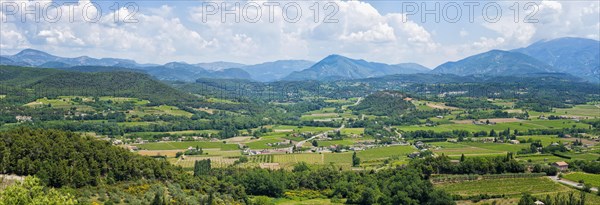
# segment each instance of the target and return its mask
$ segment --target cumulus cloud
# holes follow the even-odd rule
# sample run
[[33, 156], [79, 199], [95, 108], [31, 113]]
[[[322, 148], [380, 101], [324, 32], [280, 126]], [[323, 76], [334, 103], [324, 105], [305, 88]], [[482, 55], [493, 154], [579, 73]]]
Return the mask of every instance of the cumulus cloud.
[[[456, 35], [467, 42], [441, 42], [443, 35], [447, 35], [444, 30], [429, 31], [423, 23], [412, 21], [400, 12], [382, 13], [369, 3], [357, 1], [334, 1], [334, 6], [328, 6], [321, 0], [316, 8], [315, 1], [279, 1], [241, 1], [237, 11], [233, 1], [168, 2], [163, 5], [141, 5], [138, 10], [122, 7], [115, 11], [107, 8], [101, 9], [87, 0], [82, 0], [77, 3], [49, 9], [48, 13], [60, 9], [64, 13], [72, 9], [74, 14], [80, 14], [85, 10], [89, 17], [102, 16], [91, 23], [83, 15], [76, 15], [71, 19], [64, 15], [58, 22], [43, 21], [36, 23], [33, 15], [26, 15], [27, 22], [21, 22], [21, 13], [8, 16], [6, 12], [0, 14], [0, 18], [9, 19], [0, 26], [0, 46], [2, 54], [15, 53], [21, 49], [30, 47], [66, 56], [90, 55], [96, 57], [112, 57], [131, 58], [140, 62], [163, 63], [171, 61], [186, 61], [191, 63], [222, 60], [246, 63], [256, 63], [281, 59], [301, 59], [318, 60], [332, 53], [346, 55], [350, 57], [390, 63], [419, 62], [431, 67], [450, 59], [454, 59], [496, 48], [511, 48], [524, 46], [539, 39], [567, 36], [580, 36], [598, 39], [599, 24], [597, 18], [600, 12], [598, 2], [572, 2], [538, 1], [539, 8], [535, 16], [537, 23], [514, 22], [512, 18], [505, 18], [495, 23], [487, 23], [480, 18], [474, 23], [463, 22], [455, 24], [469, 30], [461, 29]], [[302, 14], [297, 21], [289, 21], [298, 12], [293, 8], [288, 10], [288, 18], [283, 18], [286, 14], [282, 8], [290, 4], [300, 5]], [[234, 15], [220, 15], [224, 6], [242, 15], [237, 23]], [[28, 7], [35, 6], [31, 1], [17, 1], [19, 6]], [[218, 7], [216, 12], [201, 6], [204, 2]], [[334, 14], [331, 22], [324, 21], [329, 14]], [[278, 6], [268, 7], [265, 3], [278, 3]], [[515, 2], [506, 2], [505, 9]], [[528, 11], [522, 11], [522, 17]]]

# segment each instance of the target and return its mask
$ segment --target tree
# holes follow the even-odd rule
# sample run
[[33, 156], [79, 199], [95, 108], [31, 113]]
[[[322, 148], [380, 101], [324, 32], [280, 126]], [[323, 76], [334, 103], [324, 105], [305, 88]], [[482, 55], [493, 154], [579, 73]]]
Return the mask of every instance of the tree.
[[461, 154], [460, 162], [464, 162], [465, 160], [465, 155], [463, 154]]
[[292, 171], [295, 172], [301, 172], [310, 170], [310, 169], [307, 164], [306, 162], [299, 162], [301, 163], [297, 163], [294, 167]]
[[523, 193], [521, 199], [519, 201], [518, 205], [530, 205], [534, 204], [535, 200], [535, 198], [528, 193]]
[[40, 179], [33, 177], [27, 176], [23, 182], [17, 182], [17, 183], [7, 187], [7, 188], [0, 192], [0, 204], [5, 205], [16, 205], [39, 204], [64, 204], [66, 205], [77, 204], [77, 200], [69, 194], [65, 194], [61, 193], [53, 188], [48, 189], [42, 186]]
[[360, 161], [361, 161], [359, 157], [357, 157], [357, 153], [355, 151], [352, 156], [352, 166], [355, 167], [359, 166], [360, 165]]
[[195, 161], [194, 168], [194, 176], [196, 176], [205, 175], [209, 173], [211, 169], [211, 161], [210, 159], [206, 159], [204, 160], [199, 160]]
[[318, 147], [319, 145], [318, 146], [318, 141], [314, 140], [313, 139], [312, 144], [314, 147]]

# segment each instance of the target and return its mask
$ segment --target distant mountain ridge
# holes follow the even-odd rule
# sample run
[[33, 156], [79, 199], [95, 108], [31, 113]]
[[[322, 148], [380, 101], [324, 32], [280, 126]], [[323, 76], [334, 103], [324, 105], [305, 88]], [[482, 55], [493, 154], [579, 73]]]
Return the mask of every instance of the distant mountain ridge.
[[453, 74], [462, 76], [475, 75], [500, 76], [506, 76], [519, 75], [533, 73], [551, 73], [556, 71], [551, 66], [532, 57], [521, 53], [498, 50], [492, 50], [487, 52], [471, 56], [455, 62], [448, 62], [441, 65], [432, 70], [431, 73], [442, 74]]
[[391, 65], [373, 62], [368, 62], [364, 60], [358, 60], [349, 58], [339, 55], [331, 55], [313, 65], [309, 68], [301, 71], [297, 71], [292, 73], [283, 79], [284, 80], [292, 81], [305, 80], [329, 80], [352, 79], [357, 79], [397, 74], [408, 74], [428, 72], [431, 70], [417, 64], [403, 64]]
[[566, 37], [556, 39], [539, 41], [527, 47], [511, 50], [514, 52], [522, 53], [533, 57], [554, 67], [559, 72], [567, 73], [593, 81], [600, 81], [600, 41], [590, 39]]
[[44, 68], [54, 68], [62, 70], [85, 72], [133, 71], [134, 72], [145, 72], [160, 80], [185, 81], [192, 82], [199, 78], [250, 79], [250, 74], [238, 68], [227, 68], [230, 66], [243, 66], [243, 64], [224, 62], [207, 63], [202, 65], [210, 66], [213, 70], [209, 70], [197, 65], [193, 65], [185, 63], [175, 62], [168, 63], [164, 65], [153, 65], [139, 64], [133, 60], [113, 58], [104, 58], [98, 59], [85, 56], [70, 58], [66, 58], [52, 55], [42, 51], [31, 49], [25, 49], [20, 52], [11, 56], [0, 56], [0, 65], [5, 65], [22, 66]]
[[269, 62], [241, 67], [240, 68], [251, 74], [252, 79], [263, 82], [267, 82], [279, 80], [287, 76], [293, 72], [300, 71], [308, 68], [312, 66], [315, 62], [303, 60], [277, 60], [279, 61]]
[[182, 62], [171, 62], [163, 65], [149, 64], [139, 64], [133, 60], [113, 58], [103, 58], [99, 59], [86, 56], [67, 58], [57, 56], [33, 49], [26, 49], [14, 55], [0, 56], [0, 65], [8, 65], [28, 67], [53, 68], [64, 70], [84, 72], [99, 72], [122, 71], [144, 72], [160, 80], [193, 82], [198, 79], [240, 79], [264, 82], [281, 81], [298, 81], [311, 80], [324, 81], [347, 80], [374, 78], [391, 75], [428, 73], [433, 74], [449, 74], [459, 76], [482, 76], [491, 77], [541, 74], [564, 73], [593, 82], [600, 82], [600, 41], [582, 38], [566, 38], [539, 41], [526, 47], [506, 51], [502, 50], [493, 50], [473, 55], [457, 61], [443, 63], [432, 70], [416, 63], [388, 64], [368, 61], [360, 59], [354, 59], [339, 55], [330, 55], [317, 62], [302, 60], [282, 60], [252, 65], [220, 61], [208, 63], [189, 64]]

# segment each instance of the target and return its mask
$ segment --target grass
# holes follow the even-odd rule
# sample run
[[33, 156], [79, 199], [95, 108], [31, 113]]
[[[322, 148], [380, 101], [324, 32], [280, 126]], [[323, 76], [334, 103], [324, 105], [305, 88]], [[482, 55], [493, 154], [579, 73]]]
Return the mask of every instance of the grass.
[[270, 143], [272, 144], [277, 143], [284, 143], [285, 145], [279, 147], [285, 147], [285, 146], [289, 147], [294, 145], [288, 144], [289, 140], [280, 139], [276, 138], [268, 138], [262, 137], [262, 138], [256, 141], [251, 142], [244, 144], [247, 146], [251, 149], [266, 149], [275, 148], [275, 146], [270, 146], [266, 144]]
[[515, 130], [523, 131], [531, 129], [554, 129], [569, 128], [574, 125], [579, 128], [588, 128], [589, 125], [582, 123], [576, 122], [572, 120], [526, 120], [528, 121], [514, 122], [498, 123], [494, 125], [485, 125], [463, 124], [447, 124], [439, 125], [434, 127], [418, 126], [397, 126], [398, 129], [403, 131], [432, 130], [438, 132], [448, 132], [454, 130], [464, 130], [472, 132], [484, 131], [488, 132], [491, 130], [499, 131], [508, 129]]
[[338, 128], [326, 127], [319, 127], [301, 126], [302, 127], [295, 126], [281, 125], [277, 125], [272, 127], [273, 130], [291, 130], [294, 132], [310, 132], [317, 133], [329, 131], [330, 131]]
[[[276, 198], [271, 200], [271, 202], [278, 205], [317, 205], [315, 204], [323, 205], [344, 204], [342, 203], [334, 203], [329, 199], [298, 199], [280, 198]], [[346, 200], [342, 200], [342, 202], [344, 201]]]
[[364, 133], [364, 128], [345, 128], [341, 130], [341, 133], [344, 134], [348, 135], [350, 134], [354, 134], [359, 135]]
[[592, 161], [596, 160], [600, 158], [600, 154], [590, 153], [560, 153], [566, 155], [572, 158], [570, 159], [573, 160], [579, 160]]
[[180, 109], [174, 106], [162, 105], [158, 106], [146, 107], [135, 107], [135, 109], [129, 111], [129, 116], [134, 115], [142, 116], [147, 115], [164, 115], [162, 114], [169, 115], [180, 116], [191, 117], [193, 114], [186, 111]]
[[384, 147], [368, 149], [366, 150], [357, 152], [357, 156], [363, 160], [367, 161], [368, 160], [384, 159], [387, 158], [395, 156], [405, 157], [410, 153], [417, 151], [414, 147], [410, 146], [390, 146], [388, 147]]
[[278, 163], [280, 163], [280, 166], [284, 167], [288, 167], [300, 162], [305, 162], [308, 164], [314, 164], [318, 165], [320, 164], [324, 164], [324, 156], [321, 154], [308, 153], [310, 154], [288, 154], [274, 155], [273, 162]]
[[228, 166], [233, 165], [237, 158], [221, 157], [215, 157], [195, 156], [186, 156], [184, 160], [179, 160], [174, 163], [176, 165], [186, 168], [193, 168], [194, 166], [195, 161], [202, 160], [210, 159], [211, 161], [211, 167], [218, 168], [223, 168]]
[[449, 156], [459, 156], [463, 154], [466, 156], [470, 156], [491, 155], [502, 155], [506, 153], [506, 152], [495, 150], [486, 149], [477, 147], [469, 146], [465, 146], [467, 147], [459, 148], [445, 148], [433, 150], [433, 152], [437, 153], [438, 154], [442, 154]]
[[517, 144], [497, 143], [486, 143], [470, 142], [468, 143], [464, 143], [467, 145], [480, 148], [504, 152], [511, 152], [515, 153], [525, 148], [529, 148], [530, 145], [526, 143], [522, 144]]
[[142, 149], [153, 150], [171, 150], [186, 149], [189, 147], [194, 147], [198, 146], [201, 148], [205, 149], [218, 148], [222, 150], [238, 150], [238, 144], [225, 144], [221, 142], [214, 142], [192, 141], [188, 142], [158, 142], [154, 143], [138, 144], [137, 146]]
[[517, 139], [520, 140], [527, 140], [531, 138], [534, 141], [540, 140], [542, 143], [542, 145], [547, 146], [554, 142], [561, 142], [570, 141], [570, 140], [558, 138], [558, 136], [554, 135], [535, 135], [531, 136], [517, 136]]
[[503, 155], [508, 152], [515, 152], [515, 153], [523, 148], [529, 147], [529, 144], [518, 144], [518, 145], [499, 143], [491, 143], [469, 142], [454, 143], [448, 142], [435, 142], [430, 144], [440, 147], [441, 148], [432, 150], [434, 152], [438, 154], [444, 154], [448, 156], [459, 156], [463, 154], [466, 156], [476, 156]]
[[555, 114], [556, 115], [568, 115], [577, 116], [596, 117], [600, 117], [600, 108], [595, 105], [577, 105], [572, 108], [560, 109], [556, 109]]
[[346, 152], [344, 153], [324, 153], [324, 163], [327, 164], [333, 163], [339, 165], [351, 165], [352, 161], [352, 154], [354, 153]]
[[599, 187], [600, 185], [600, 175], [598, 174], [591, 174], [580, 172], [572, 172], [574, 173], [564, 174], [563, 177], [565, 179], [576, 182], [579, 182], [579, 180], [583, 180], [585, 184], [587, 184], [590, 186], [595, 187]]
[[524, 157], [518, 156], [517, 156], [519, 160], [529, 161], [530, 160], [534, 163], [549, 163], [559, 161], [565, 161], [566, 159], [552, 155], [530, 155], [526, 156], [522, 156]]
[[8, 95], [0, 95], [0, 99], [2, 99], [6, 97]]
[[458, 183], [448, 183], [438, 184], [435, 186], [451, 194], [455, 194], [465, 196], [470, 196], [482, 194], [503, 194], [518, 197], [525, 192], [529, 192], [533, 194], [549, 194], [561, 192], [566, 192], [572, 190], [557, 183], [556, 183], [545, 177], [539, 178], [531, 178], [497, 179], [489, 179], [473, 181], [466, 181]]
[[307, 121], [318, 120], [322, 120], [329, 119], [334, 120], [341, 119], [341, 115], [340, 115], [336, 113], [325, 113], [321, 114], [317, 114], [303, 115], [301, 116], [301, 120]]
[[[164, 134], [179, 135], [191, 135], [212, 134], [216, 134], [219, 132], [216, 130], [188, 130], [184, 131], [180, 131], [162, 132], [135, 132], [126, 134], [126, 136], [130, 136], [133, 135], [141, 137], [148, 137], [156, 135]], [[157, 124], [161, 124], [159, 123], [153, 122], [155, 123], [149, 122], [121, 122], [123, 123], [118, 123], [116, 124], [128, 126], [142, 125]]]
[[208, 102], [215, 103], [233, 104], [238, 104], [240, 103], [236, 102], [230, 100], [218, 98], [211, 98], [207, 99]]

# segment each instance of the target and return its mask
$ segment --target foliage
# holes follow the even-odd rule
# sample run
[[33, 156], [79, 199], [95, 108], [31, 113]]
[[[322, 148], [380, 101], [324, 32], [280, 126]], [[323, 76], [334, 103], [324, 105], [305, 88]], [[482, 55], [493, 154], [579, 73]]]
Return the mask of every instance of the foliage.
[[394, 91], [382, 91], [368, 96], [362, 101], [358, 105], [351, 107], [352, 110], [359, 113], [364, 114], [383, 116], [389, 116], [398, 115], [404, 113], [410, 109], [414, 109], [414, 105], [406, 100], [405, 102], [406, 95], [402, 93]]
[[51, 188], [49, 189], [45, 188], [39, 179], [35, 177], [25, 177], [24, 182], [19, 182], [4, 189], [0, 191], [0, 205], [27, 205], [31, 204], [38, 205], [73, 205], [78, 203], [73, 196], [69, 194], [62, 193], [55, 189]]
[[74, 133], [54, 130], [46, 130], [21, 128], [5, 132], [0, 132], [0, 169], [7, 173], [21, 175], [36, 175], [45, 184], [55, 187], [69, 186], [78, 187], [89, 185], [96, 185], [104, 181], [109, 183], [143, 178], [152, 179], [169, 179], [178, 171], [166, 162], [140, 156], [118, 147], [112, 146], [109, 142], [90, 139]]

